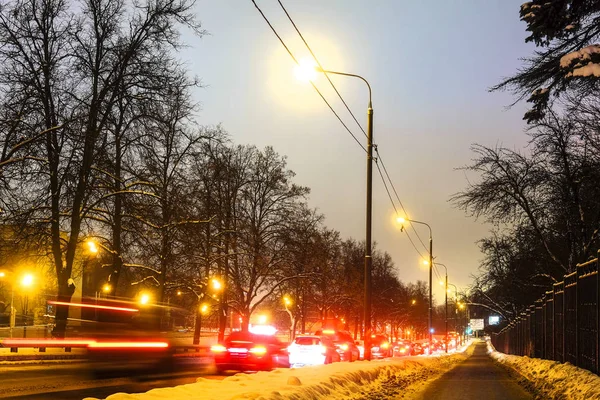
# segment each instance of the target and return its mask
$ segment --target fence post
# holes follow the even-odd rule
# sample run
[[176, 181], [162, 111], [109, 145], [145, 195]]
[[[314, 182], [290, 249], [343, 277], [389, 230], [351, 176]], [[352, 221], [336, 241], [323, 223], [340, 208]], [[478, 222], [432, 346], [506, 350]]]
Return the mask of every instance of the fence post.
[[545, 322], [544, 326], [545, 354], [545, 358], [550, 360], [554, 360], [554, 291], [548, 291], [545, 293], [544, 314], [544, 318]]

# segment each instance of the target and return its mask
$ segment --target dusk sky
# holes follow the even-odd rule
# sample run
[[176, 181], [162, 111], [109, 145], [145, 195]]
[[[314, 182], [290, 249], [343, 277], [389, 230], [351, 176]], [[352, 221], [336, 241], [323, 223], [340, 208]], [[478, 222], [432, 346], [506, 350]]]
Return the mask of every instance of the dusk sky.
[[[507, 109], [514, 99], [510, 93], [489, 93], [487, 89], [522, 66], [520, 58], [530, 56], [534, 46], [524, 44], [526, 24], [519, 20], [519, 7], [523, 0], [448, 0], [430, 1], [384, 0], [283, 0], [284, 4], [325, 68], [362, 75], [370, 82], [373, 92], [374, 140], [410, 218], [432, 225], [435, 260], [448, 266], [449, 280], [460, 288], [468, 287], [482, 257], [475, 242], [489, 232], [490, 227], [467, 216], [449, 203], [449, 196], [467, 187], [467, 175], [456, 169], [469, 163], [472, 157], [470, 146], [474, 143], [521, 148], [527, 143], [522, 119], [526, 103]], [[325, 225], [339, 231], [343, 238], [365, 239], [366, 154], [346, 131], [309, 84], [298, 81], [293, 74], [294, 64], [250, 0], [199, 0], [196, 6], [197, 14], [209, 35], [199, 38], [186, 35], [183, 39], [190, 46], [182, 54], [192, 73], [201, 78], [205, 87], [196, 91], [196, 100], [203, 104], [199, 122], [205, 125], [221, 124], [236, 144], [253, 144], [261, 148], [269, 145], [288, 158], [288, 167], [297, 173], [295, 183], [312, 188], [308, 203], [326, 216]], [[378, 249], [391, 253], [399, 278], [405, 282], [427, 281], [427, 269], [420, 264], [420, 256], [395, 223], [394, 210], [375, 167], [373, 181], [373, 237]], [[276, 0], [256, 0], [297, 58], [310, 57]], [[367, 88], [359, 79], [331, 76], [334, 82], [361, 123], [366, 127]], [[366, 138], [343, 108], [324, 76], [320, 76], [315, 82], [364, 146]], [[427, 227], [415, 225], [423, 241], [427, 244]], [[443, 299], [443, 289], [436, 284], [435, 298]], [[417, 240], [418, 250], [426, 257], [427, 251]]]

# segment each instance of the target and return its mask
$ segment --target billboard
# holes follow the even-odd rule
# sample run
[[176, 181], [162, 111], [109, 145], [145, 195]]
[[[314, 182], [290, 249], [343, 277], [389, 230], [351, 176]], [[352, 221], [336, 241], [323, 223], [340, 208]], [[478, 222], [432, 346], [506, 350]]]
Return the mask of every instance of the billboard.
[[488, 324], [491, 325], [498, 325], [500, 322], [500, 317], [496, 315], [491, 315], [490, 317], [489, 315], [489, 320]]
[[484, 319], [470, 319], [470, 326], [473, 331], [482, 330], [484, 329]]

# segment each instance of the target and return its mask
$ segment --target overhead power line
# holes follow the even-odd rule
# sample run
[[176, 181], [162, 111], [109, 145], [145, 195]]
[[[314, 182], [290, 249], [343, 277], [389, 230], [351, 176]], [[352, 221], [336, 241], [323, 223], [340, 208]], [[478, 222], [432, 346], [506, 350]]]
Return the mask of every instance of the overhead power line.
[[[400, 199], [381, 156], [375, 143], [374, 148], [377, 154], [376, 165], [388, 196], [397, 215], [398, 213], [395, 203], [388, 188], [388, 181], [397, 200], [404, 213], [407, 214], [406, 209]], [[314, 83], [311, 80], [311, 85], [345, 129], [359, 146], [366, 152], [366, 148], [362, 145], [355, 135], [334, 109]], [[295, 22], [281, 1], [277, 1], [313, 58], [321, 70], [325, 69], [300, 31]], [[298, 66], [299, 63], [297, 59], [261, 9], [257, 4], [255, 0], [251, 0], [253, 4], [292, 59]], [[335, 85], [325, 72], [325, 76], [344, 106], [364, 135], [367, 136], [365, 131]], [[410, 220], [409, 221], [410, 225], [427, 254], [429, 253], [428, 249]], [[419, 256], [424, 259], [423, 254], [419, 251], [407, 230], [405, 228], [405, 232], [411, 244]], [[387, 182], [379, 166], [378, 160], [380, 160], [384, 171], [387, 178]]]

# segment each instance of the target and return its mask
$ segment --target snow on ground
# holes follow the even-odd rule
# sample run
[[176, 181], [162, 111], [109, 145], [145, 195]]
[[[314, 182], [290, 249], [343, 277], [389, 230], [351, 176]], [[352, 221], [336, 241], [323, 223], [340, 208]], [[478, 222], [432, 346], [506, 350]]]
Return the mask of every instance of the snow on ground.
[[576, 367], [571, 364], [541, 359], [509, 355], [498, 352], [488, 343], [489, 353], [496, 361], [514, 371], [526, 381], [521, 383], [533, 390], [540, 398], [551, 399], [587, 400], [600, 399], [600, 377], [588, 371]]
[[145, 393], [135, 394], [116, 393], [106, 399], [115, 400], [204, 399], [237, 399], [270, 400], [293, 399], [297, 400], [320, 399], [381, 399], [396, 395], [411, 384], [424, 381], [445, 372], [468, 357], [468, 351], [449, 355], [408, 357], [373, 361], [342, 362], [313, 367], [278, 369], [268, 372], [260, 372], [253, 374], [236, 374], [220, 380], [198, 378], [196, 383], [169, 388], [154, 389]]

